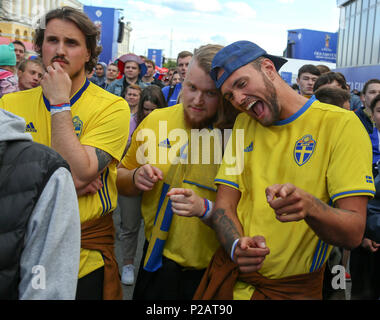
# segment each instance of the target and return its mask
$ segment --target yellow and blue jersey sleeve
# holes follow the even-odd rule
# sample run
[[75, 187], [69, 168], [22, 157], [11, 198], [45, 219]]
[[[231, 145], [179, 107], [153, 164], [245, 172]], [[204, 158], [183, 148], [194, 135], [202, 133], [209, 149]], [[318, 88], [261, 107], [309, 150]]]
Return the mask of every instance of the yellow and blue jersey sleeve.
[[330, 161], [327, 171], [327, 183], [330, 199], [334, 202], [339, 199], [350, 196], [368, 196], [372, 198], [375, 193], [375, 189], [372, 174], [372, 147], [368, 133], [358, 118], [354, 113], [349, 112], [344, 114], [345, 120], [338, 123], [338, 128], [333, 129], [331, 138], [336, 141], [330, 157]]

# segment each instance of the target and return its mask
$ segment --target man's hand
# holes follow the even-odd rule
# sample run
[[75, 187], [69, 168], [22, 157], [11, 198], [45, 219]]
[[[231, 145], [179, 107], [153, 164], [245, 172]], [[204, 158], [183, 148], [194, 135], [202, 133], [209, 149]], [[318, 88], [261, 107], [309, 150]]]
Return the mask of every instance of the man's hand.
[[264, 236], [255, 236], [253, 237], [244, 237], [240, 238], [236, 246], [234, 253], [234, 261], [238, 264], [240, 272], [245, 273], [254, 272], [260, 270], [265, 259], [265, 258], [270, 252], [269, 248], [266, 245]]
[[80, 189], [77, 190], [77, 195], [78, 197], [91, 194], [96, 194], [103, 186], [100, 175], [97, 178], [84, 187]]
[[169, 196], [172, 203], [172, 209], [174, 213], [180, 216], [192, 217], [193, 216], [202, 216], [205, 210], [204, 199], [197, 195], [194, 191], [190, 189], [180, 188], [173, 188], [166, 194]]
[[134, 176], [134, 183], [137, 188], [142, 191], [148, 191], [152, 190], [156, 182], [163, 179], [163, 174], [161, 170], [149, 164], [147, 164], [142, 166], [135, 169]]
[[54, 62], [52, 65], [48, 66], [44, 75], [41, 81], [41, 85], [43, 92], [44, 96], [47, 98], [51, 105], [56, 105], [70, 102], [70, 98], [71, 88], [72, 82], [69, 76], [62, 68], [58, 62]]
[[313, 205], [314, 197], [310, 194], [304, 191], [289, 183], [284, 184], [276, 184], [269, 187], [265, 190], [266, 195], [268, 203], [275, 211], [276, 217], [279, 221], [283, 222], [298, 221], [306, 218], [310, 209]]
[[380, 244], [376, 243], [377, 242], [370, 240], [372, 239], [364, 238], [362, 242], [361, 246], [367, 250], [373, 253], [379, 250]]

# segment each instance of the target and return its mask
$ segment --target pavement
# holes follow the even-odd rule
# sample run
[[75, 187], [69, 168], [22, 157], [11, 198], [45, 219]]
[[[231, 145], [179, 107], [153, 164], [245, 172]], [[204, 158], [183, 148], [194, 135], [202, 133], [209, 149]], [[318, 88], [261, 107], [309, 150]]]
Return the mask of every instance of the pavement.
[[[117, 263], [118, 261], [120, 275], [122, 272], [123, 263], [122, 260], [122, 246], [121, 241], [117, 238], [120, 230], [120, 212], [118, 207], [114, 212], [113, 216], [116, 234], [115, 245], [115, 252]], [[135, 279], [136, 279], [140, 263], [142, 256], [143, 247], [145, 239], [144, 232], [144, 225], [142, 219], [138, 239], [138, 243], [136, 255], [134, 262], [135, 270]], [[351, 292], [351, 281], [346, 281], [346, 288], [344, 292], [340, 291], [333, 295], [330, 300], [350, 300]], [[132, 300], [134, 285], [128, 286], [122, 284], [123, 294], [123, 300]]]

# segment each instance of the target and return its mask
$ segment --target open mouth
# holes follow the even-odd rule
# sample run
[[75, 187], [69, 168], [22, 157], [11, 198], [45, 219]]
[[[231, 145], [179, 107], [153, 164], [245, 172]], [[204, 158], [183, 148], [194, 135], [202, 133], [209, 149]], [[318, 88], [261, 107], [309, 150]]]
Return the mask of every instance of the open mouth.
[[264, 113], [264, 105], [262, 101], [260, 100], [255, 100], [250, 103], [249, 103], [247, 107], [245, 108], [247, 112], [251, 111], [257, 118], [260, 118]]

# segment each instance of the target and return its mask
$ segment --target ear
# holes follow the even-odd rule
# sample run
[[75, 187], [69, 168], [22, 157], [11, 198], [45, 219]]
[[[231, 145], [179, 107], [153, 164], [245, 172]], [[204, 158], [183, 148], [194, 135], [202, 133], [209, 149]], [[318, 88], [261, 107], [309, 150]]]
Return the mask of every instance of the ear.
[[274, 64], [270, 59], [266, 58], [264, 60], [263, 58], [261, 65], [261, 69], [267, 76], [271, 81], [275, 81], [274, 80], [278, 74]]

